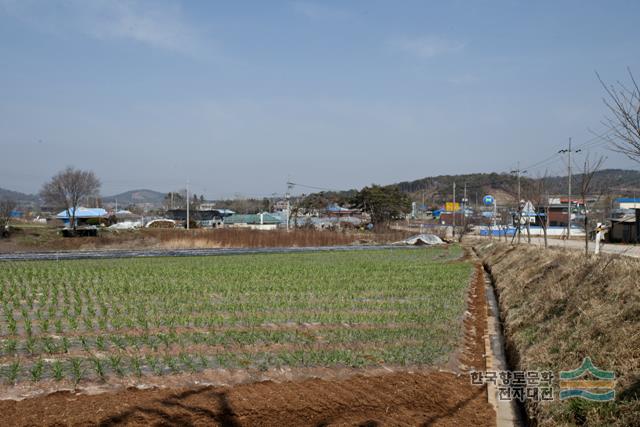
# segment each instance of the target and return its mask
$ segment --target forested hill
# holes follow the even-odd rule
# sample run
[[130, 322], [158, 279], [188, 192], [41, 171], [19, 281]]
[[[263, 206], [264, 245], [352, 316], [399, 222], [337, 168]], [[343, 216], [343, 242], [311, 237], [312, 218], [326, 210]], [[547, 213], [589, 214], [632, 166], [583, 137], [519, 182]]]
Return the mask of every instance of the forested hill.
[[24, 203], [34, 203], [38, 201], [38, 196], [31, 194], [27, 194], [2, 188], [0, 188], [0, 199], [8, 199], [13, 200], [17, 202]]
[[140, 189], [136, 190], [132, 190], [111, 196], [103, 197], [103, 202], [108, 203], [112, 203], [116, 201], [122, 206], [124, 207], [130, 204], [137, 204], [148, 203], [157, 206], [161, 206], [164, 200], [166, 193], [145, 189]]
[[[454, 181], [456, 185], [456, 196], [458, 201], [463, 197], [465, 190], [470, 203], [474, 203], [481, 200], [484, 195], [490, 194], [501, 200], [515, 200], [517, 193], [517, 178], [514, 174], [500, 173], [473, 173], [456, 175], [442, 175], [391, 184], [386, 186], [396, 186], [402, 191], [409, 194], [414, 201], [423, 202], [429, 206], [437, 206], [452, 199]], [[625, 196], [640, 197], [640, 170], [605, 169], [594, 173], [589, 192], [592, 196], [598, 194], [610, 197]], [[530, 178], [522, 175], [521, 180], [522, 197], [527, 197], [527, 192], [540, 191], [551, 195], [568, 194], [568, 181], [567, 176], [559, 176], [540, 178]], [[339, 192], [323, 192], [310, 194], [306, 198], [307, 203], [314, 206], [324, 206], [330, 203], [348, 204], [356, 191], [351, 190]], [[578, 194], [582, 181], [582, 174], [578, 173], [574, 175], [572, 180], [573, 194]]]
[[[466, 184], [468, 198], [472, 200], [477, 195], [491, 194], [512, 197], [517, 193], [517, 177], [511, 174], [485, 173], [474, 173], [472, 174], [450, 175], [443, 175], [402, 182], [396, 184], [402, 191], [413, 194], [414, 199], [418, 200], [422, 197], [430, 201], [439, 201], [451, 198], [454, 182], [456, 182], [458, 198], [462, 195]], [[590, 188], [592, 193], [610, 193], [624, 195], [640, 194], [640, 170], [605, 169], [595, 173]], [[566, 194], [568, 190], [568, 181], [567, 176], [560, 176], [541, 178], [531, 178], [524, 176], [520, 179], [522, 188], [534, 186], [542, 180], [545, 193], [554, 194]], [[582, 182], [582, 174], [574, 174], [572, 182], [575, 191], [579, 188]]]
[[[624, 194], [636, 192], [640, 191], [640, 170], [606, 169], [596, 172], [591, 185], [595, 192], [604, 193], [608, 192], [617, 193], [624, 193]], [[553, 177], [545, 179], [545, 185], [549, 187], [553, 193], [563, 193], [567, 191], [567, 187], [568, 181], [566, 176], [562, 177]], [[574, 176], [573, 183], [579, 185], [582, 181], [582, 174], [578, 174]]]

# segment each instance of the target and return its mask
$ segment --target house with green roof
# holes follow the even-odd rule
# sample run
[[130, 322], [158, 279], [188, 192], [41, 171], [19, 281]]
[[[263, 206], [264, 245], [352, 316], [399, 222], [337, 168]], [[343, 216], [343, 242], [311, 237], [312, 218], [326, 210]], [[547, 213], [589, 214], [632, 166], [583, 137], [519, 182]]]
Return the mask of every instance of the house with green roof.
[[234, 214], [224, 218], [224, 226], [230, 228], [247, 228], [259, 230], [275, 230], [281, 222], [281, 219], [268, 213], [259, 213], [257, 214]]

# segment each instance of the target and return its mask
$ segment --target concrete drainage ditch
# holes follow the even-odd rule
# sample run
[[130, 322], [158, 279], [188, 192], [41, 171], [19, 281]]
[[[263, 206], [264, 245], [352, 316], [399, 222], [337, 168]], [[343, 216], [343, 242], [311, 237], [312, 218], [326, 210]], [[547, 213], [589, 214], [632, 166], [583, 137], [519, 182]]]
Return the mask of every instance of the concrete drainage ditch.
[[[485, 291], [487, 306], [487, 325], [485, 339], [486, 371], [493, 372], [508, 371], [509, 369], [505, 347], [505, 343], [497, 298], [489, 269], [480, 259], [474, 249], [472, 253], [475, 261], [482, 264], [485, 286]], [[514, 400], [505, 400], [499, 399], [499, 391], [497, 386], [489, 381], [487, 391], [489, 403], [493, 406], [496, 412], [496, 425], [500, 427], [525, 426], [524, 408]]]

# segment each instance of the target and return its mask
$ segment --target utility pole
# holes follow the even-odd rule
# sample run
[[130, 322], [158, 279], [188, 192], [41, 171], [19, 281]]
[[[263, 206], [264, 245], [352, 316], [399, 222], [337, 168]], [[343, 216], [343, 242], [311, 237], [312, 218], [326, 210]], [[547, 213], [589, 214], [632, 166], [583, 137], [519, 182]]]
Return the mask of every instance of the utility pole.
[[456, 184], [454, 180], [453, 187], [453, 202], [452, 206], [453, 210], [452, 215], [452, 235], [455, 239], [455, 234], [456, 220], [455, 216], [456, 212], [456, 205]]
[[289, 231], [290, 227], [289, 223], [290, 221], [290, 193], [293, 188], [294, 184], [294, 183], [289, 181], [285, 184], [287, 184], [287, 191], [285, 196], [286, 198], [286, 207], [287, 205], [286, 212], [286, 230]]
[[466, 205], [467, 201], [467, 184], [465, 181], [464, 188], [464, 194], [462, 204], [463, 202], [463, 209]]
[[462, 212], [463, 218], [462, 216], [463, 233], [466, 229], [466, 215], [467, 195], [467, 184], [465, 181], [464, 186], [464, 194], [462, 202]]
[[545, 226], [544, 235], [545, 245], [545, 249], [548, 248], [548, 237], [547, 235], [549, 227], [550, 222], [549, 218], [550, 202], [550, 195], [547, 191], [546, 201], [546, 205]]
[[581, 151], [580, 149], [573, 151], [572, 148], [572, 139], [570, 136], [568, 144], [568, 149], [559, 150], [558, 153], [561, 154], [568, 154], [568, 207], [567, 230], [567, 239], [570, 239], [571, 235], [571, 224], [572, 188], [572, 172], [571, 153], [573, 152], [577, 153]]
[[190, 206], [189, 186], [189, 182], [187, 179], [186, 190], [186, 204], [187, 202], [186, 211], [186, 229], [189, 230], [190, 226], [189, 227], [190, 217], [190, 211], [189, 204]]
[[[528, 171], [520, 171], [520, 163], [518, 160], [516, 170], [511, 171], [512, 174], [516, 174], [517, 178], [517, 196], [518, 218], [517, 231], [518, 243], [520, 243], [521, 237], [522, 210], [523, 207], [521, 203], [521, 182], [520, 178], [522, 173], [526, 173]], [[529, 219], [527, 217], [527, 222]]]

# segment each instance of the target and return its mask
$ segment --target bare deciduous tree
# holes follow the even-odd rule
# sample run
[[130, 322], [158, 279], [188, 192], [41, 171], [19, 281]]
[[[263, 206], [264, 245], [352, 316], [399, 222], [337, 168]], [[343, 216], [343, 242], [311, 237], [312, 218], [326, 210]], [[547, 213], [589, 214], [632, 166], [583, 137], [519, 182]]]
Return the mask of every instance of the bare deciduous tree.
[[92, 171], [83, 171], [72, 167], [68, 167], [51, 178], [51, 180], [43, 185], [40, 195], [48, 204], [65, 209], [70, 220], [70, 224], [75, 232], [77, 226], [76, 221], [76, 214], [82, 199], [91, 196], [96, 196], [100, 187], [100, 182]]
[[602, 79], [599, 74], [596, 74], [607, 95], [603, 100], [610, 113], [605, 119], [603, 123], [608, 129], [606, 133], [603, 137], [611, 143], [613, 150], [624, 154], [635, 161], [640, 162], [640, 88], [633, 75], [630, 68], [627, 69], [630, 79], [630, 84], [626, 85], [618, 80], [615, 85], [612, 84], [608, 85]]
[[[536, 217], [543, 231], [544, 247], [548, 249], [548, 211], [547, 207], [548, 203], [548, 192], [547, 188], [548, 174], [546, 170], [543, 176], [539, 176], [528, 185], [525, 188], [525, 197], [530, 200], [534, 208]], [[545, 211], [544, 217], [542, 216], [541, 211]], [[528, 227], [528, 231], [530, 234], [530, 227]]]
[[591, 162], [588, 154], [586, 155], [582, 169], [582, 173], [580, 187], [580, 192], [584, 205], [584, 218], [585, 240], [585, 256], [589, 256], [589, 250], [588, 245], [590, 236], [589, 229], [589, 218], [587, 202], [587, 198], [593, 190], [592, 187], [592, 181], [594, 176], [601, 167], [606, 158], [601, 156]]
[[11, 216], [11, 212], [16, 208], [16, 202], [10, 199], [4, 199], [0, 201], [0, 237], [4, 237], [7, 233], [7, 226], [9, 222]]
[[164, 205], [166, 210], [175, 209], [173, 208], [185, 206], [184, 199], [186, 196], [186, 190], [182, 190], [181, 192], [170, 192], [165, 195], [164, 200]]

